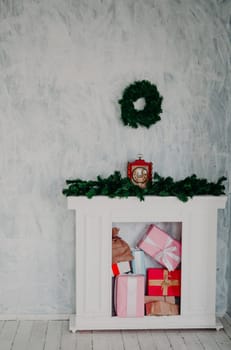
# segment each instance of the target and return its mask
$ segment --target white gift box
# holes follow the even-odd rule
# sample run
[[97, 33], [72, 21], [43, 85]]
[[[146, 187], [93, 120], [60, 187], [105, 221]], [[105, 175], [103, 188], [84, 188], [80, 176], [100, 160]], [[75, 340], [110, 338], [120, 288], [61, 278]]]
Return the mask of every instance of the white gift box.
[[145, 275], [146, 273], [145, 264], [144, 253], [142, 250], [138, 249], [132, 249], [132, 254], [134, 258], [131, 262], [132, 272], [134, 274], [141, 274]]
[[112, 276], [116, 276], [120, 274], [123, 274], [131, 272], [131, 268], [130, 263], [129, 261], [123, 261], [125, 262], [121, 262], [114, 264], [112, 264]]

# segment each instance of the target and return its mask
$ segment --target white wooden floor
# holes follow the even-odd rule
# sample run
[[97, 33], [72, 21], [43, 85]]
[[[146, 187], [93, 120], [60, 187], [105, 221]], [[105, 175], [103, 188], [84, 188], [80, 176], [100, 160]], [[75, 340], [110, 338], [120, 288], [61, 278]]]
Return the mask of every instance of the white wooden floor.
[[158, 331], [91, 331], [72, 333], [68, 332], [68, 321], [0, 321], [0, 350], [96, 350], [175, 350], [203, 350], [231, 350], [231, 322], [228, 317], [224, 317], [221, 320], [225, 328], [219, 331], [211, 330], [196, 330]]

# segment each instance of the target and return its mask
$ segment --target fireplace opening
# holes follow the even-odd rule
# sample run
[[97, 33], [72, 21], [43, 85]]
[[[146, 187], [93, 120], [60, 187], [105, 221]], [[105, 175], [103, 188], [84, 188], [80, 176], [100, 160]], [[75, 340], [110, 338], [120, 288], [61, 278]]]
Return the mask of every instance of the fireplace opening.
[[112, 222], [112, 311], [111, 313], [113, 317], [139, 317], [170, 316], [180, 315], [181, 311], [181, 284], [182, 226], [182, 222], [166, 222]]

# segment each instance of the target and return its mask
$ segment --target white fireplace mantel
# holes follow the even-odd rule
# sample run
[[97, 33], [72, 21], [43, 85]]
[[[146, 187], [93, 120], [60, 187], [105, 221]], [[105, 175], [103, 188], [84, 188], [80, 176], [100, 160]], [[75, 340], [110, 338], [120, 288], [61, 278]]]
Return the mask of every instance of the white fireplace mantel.
[[[216, 259], [217, 221], [218, 209], [225, 209], [226, 196], [197, 196], [184, 203], [174, 197], [147, 196], [143, 202], [135, 197], [111, 199], [107, 197], [100, 196], [90, 199], [83, 197], [68, 197], [68, 208], [76, 211], [76, 311], [70, 321], [70, 331], [97, 329], [153, 329], [198, 328], [217, 328], [221, 327], [216, 322], [215, 306], [216, 294]], [[111, 314], [112, 295], [111, 272], [111, 231], [113, 222], [182, 222], [182, 244], [181, 311], [179, 316], [146, 316], [139, 318], [120, 318]]]

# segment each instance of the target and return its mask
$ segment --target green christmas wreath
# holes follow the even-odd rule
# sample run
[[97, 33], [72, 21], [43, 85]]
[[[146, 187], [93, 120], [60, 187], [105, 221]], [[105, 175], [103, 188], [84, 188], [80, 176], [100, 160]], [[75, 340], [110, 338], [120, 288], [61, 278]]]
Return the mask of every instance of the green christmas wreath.
[[122, 198], [122, 197], [126, 198], [131, 196], [135, 196], [144, 201], [145, 197], [151, 195], [153, 196], [174, 196], [184, 202], [185, 202], [190, 198], [196, 195], [211, 195], [218, 196], [224, 194], [225, 187], [222, 182], [227, 179], [224, 177], [219, 178], [217, 183], [209, 182], [205, 179], [199, 179], [195, 174], [184, 179], [183, 180], [175, 181], [170, 177], [163, 178], [157, 173], [154, 174], [152, 182], [148, 183], [145, 189], [140, 188], [132, 183], [128, 177], [122, 178], [119, 171], [115, 171], [113, 174], [106, 178], [99, 177], [98, 175], [97, 180], [83, 180], [79, 179], [73, 180], [66, 180], [67, 188], [63, 189], [63, 194], [66, 196], [85, 196], [89, 198], [96, 196], [107, 196], [111, 198], [118, 197]]
[[[138, 125], [144, 126], [148, 128], [153, 124], [160, 120], [160, 114], [162, 111], [161, 105], [163, 97], [159, 93], [155, 85], [146, 80], [136, 81], [125, 89], [123, 93], [122, 99], [119, 100], [119, 104], [121, 105], [121, 118], [124, 124], [134, 128], [138, 128]], [[135, 104], [139, 99], [143, 99], [145, 103], [142, 109], [136, 109]]]

